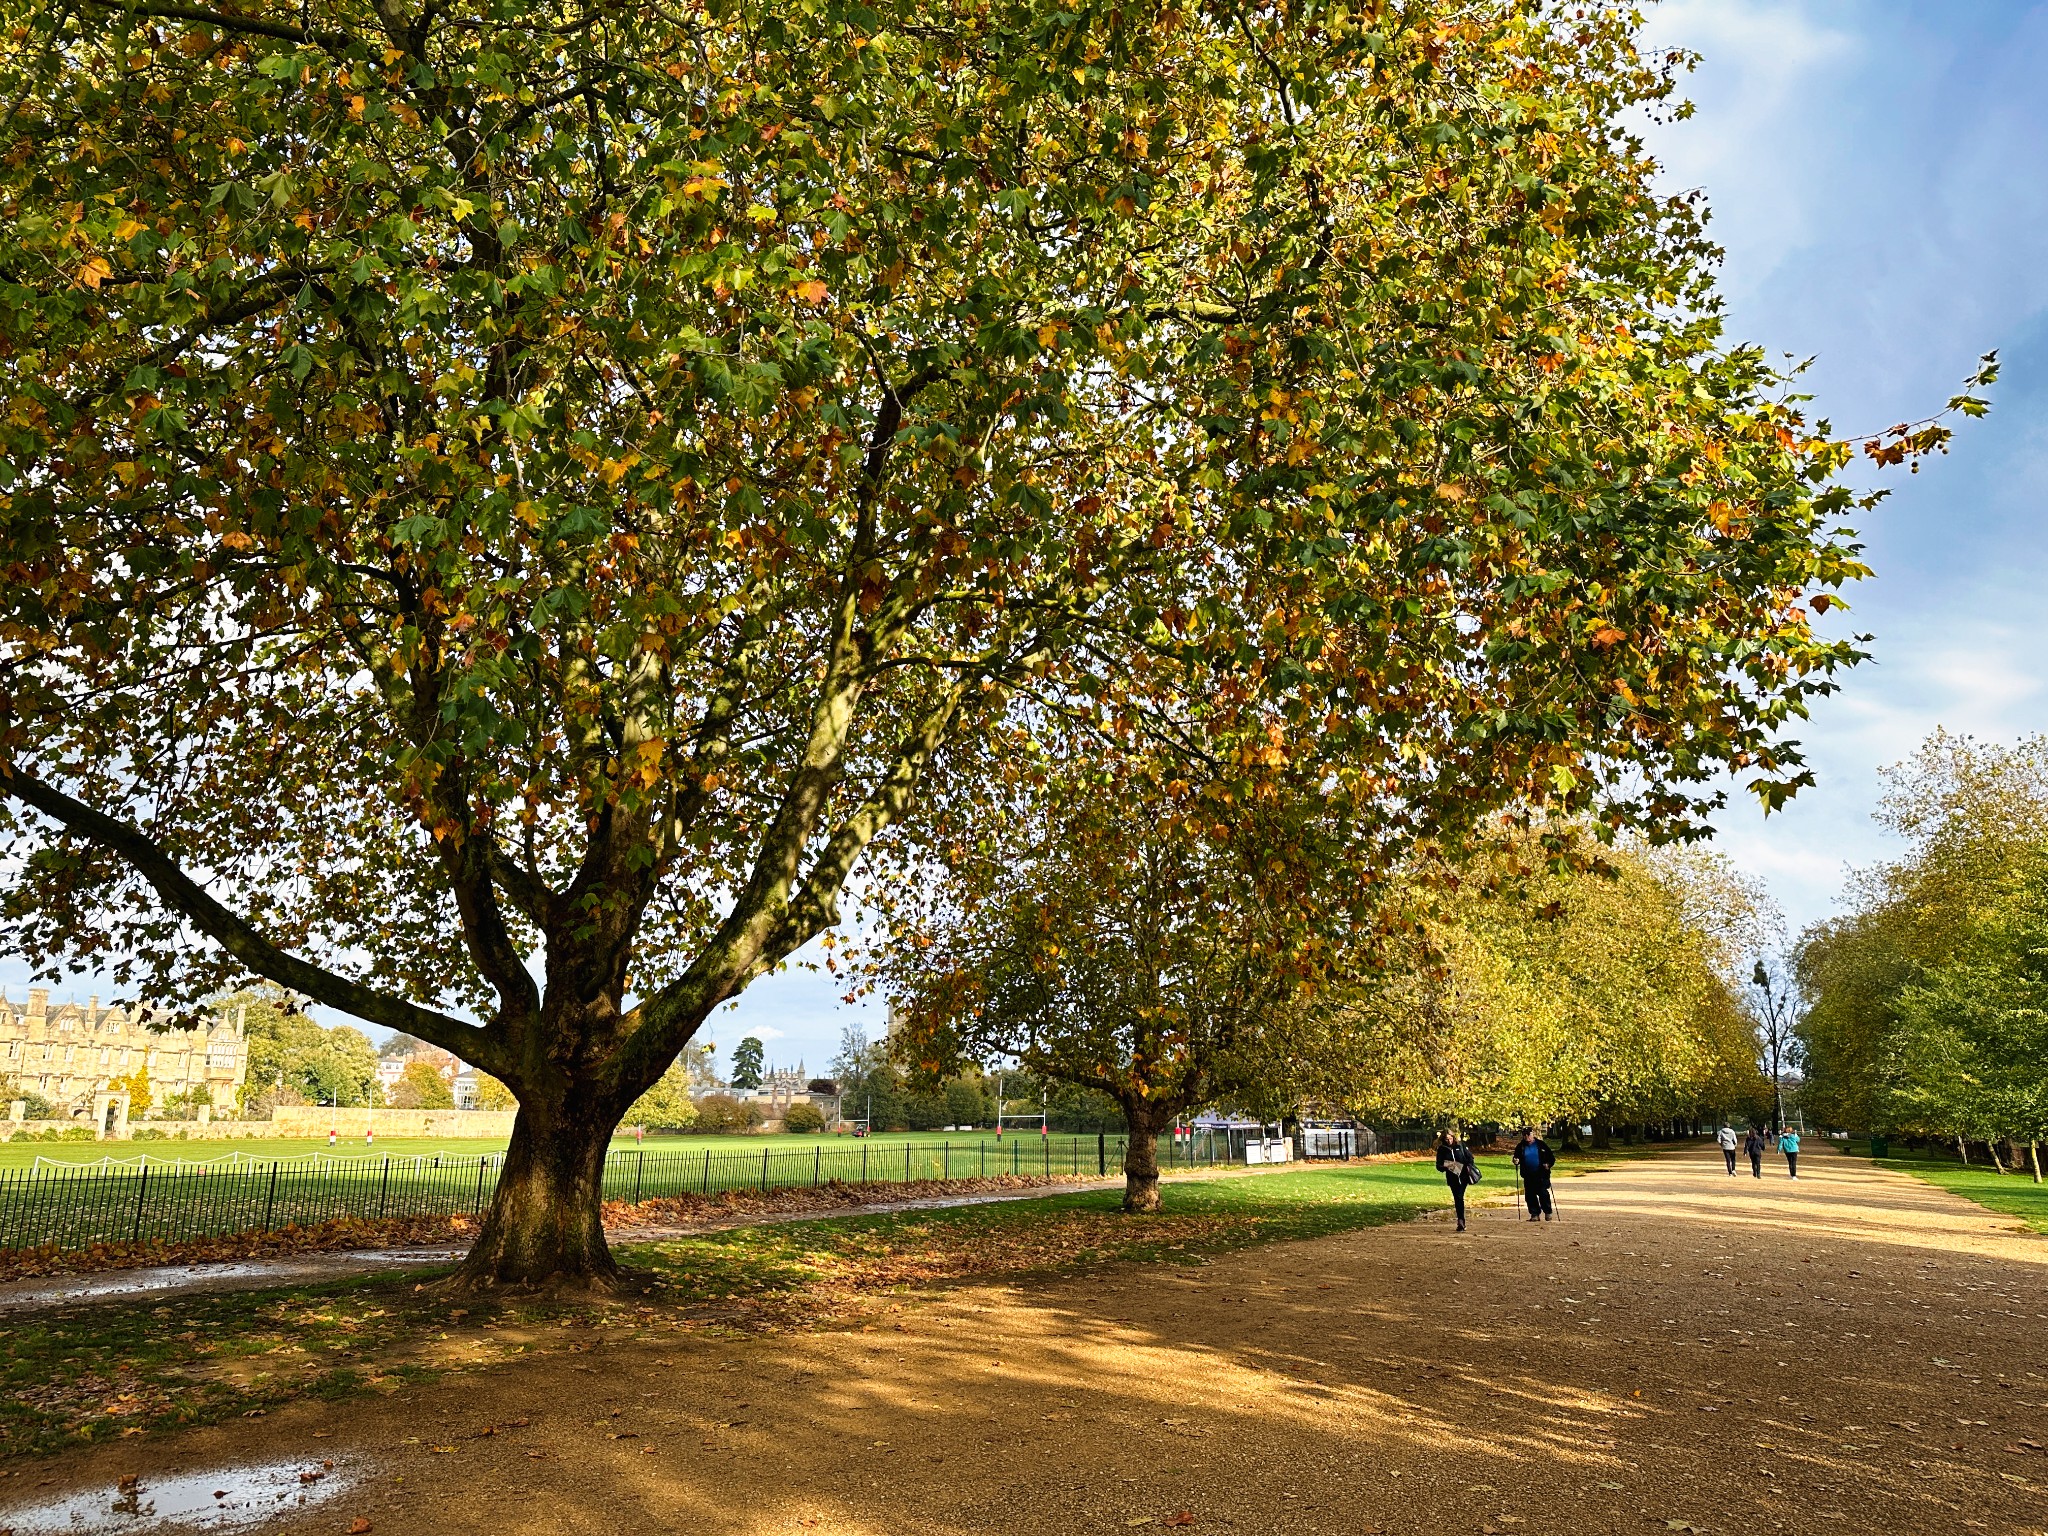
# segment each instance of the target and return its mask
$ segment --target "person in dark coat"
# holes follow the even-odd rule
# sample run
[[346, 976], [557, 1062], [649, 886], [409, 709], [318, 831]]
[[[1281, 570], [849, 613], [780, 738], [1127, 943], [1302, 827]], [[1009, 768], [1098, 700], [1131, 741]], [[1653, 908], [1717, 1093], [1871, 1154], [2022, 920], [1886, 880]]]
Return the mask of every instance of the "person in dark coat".
[[1761, 1179], [1761, 1161], [1766, 1149], [1764, 1137], [1756, 1126], [1752, 1125], [1748, 1130], [1743, 1145], [1743, 1150], [1749, 1161], [1753, 1175], [1756, 1179]]
[[1555, 1154], [1534, 1128], [1529, 1128], [1515, 1150], [1516, 1172], [1523, 1182], [1530, 1221], [1554, 1219], [1554, 1211], [1551, 1186]]
[[1441, 1132], [1436, 1148], [1436, 1167], [1444, 1176], [1452, 1195], [1456, 1216], [1456, 1231], [1466, 1231], [1466, 1190], [1469, 1184], [1477, 1181], [1477, 1172], [1469, 1145], [1462, 1141], [1454, 1130], [1446, 1129]]

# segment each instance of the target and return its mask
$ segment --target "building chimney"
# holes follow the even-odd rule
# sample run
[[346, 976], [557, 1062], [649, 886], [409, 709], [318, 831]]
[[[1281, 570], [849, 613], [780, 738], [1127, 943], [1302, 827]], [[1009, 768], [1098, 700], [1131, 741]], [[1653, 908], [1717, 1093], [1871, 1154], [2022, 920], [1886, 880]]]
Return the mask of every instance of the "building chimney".
[[28, 1012], [30, 1017], [41, 1017], [46, 1014], [49, 992], [49, 988], [30, 988], [28, 995]]

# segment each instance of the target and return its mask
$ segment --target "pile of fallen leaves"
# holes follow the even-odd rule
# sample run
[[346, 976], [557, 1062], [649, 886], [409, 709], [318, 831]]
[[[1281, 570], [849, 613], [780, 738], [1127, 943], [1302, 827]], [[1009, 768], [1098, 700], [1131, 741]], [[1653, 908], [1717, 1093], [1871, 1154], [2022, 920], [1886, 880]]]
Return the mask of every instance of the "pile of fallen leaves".
[[816, 1187], [792, 1187], [758, 1191], [732, 1190], [705, 1196], [684, 1194], [639, 1202], [607, 1201], [602, 1209], [605, 1228], [628, 1236], [645, 1227], [713, 1227], [770, 1218], [824, 1216], [935, 1199], [954, 1200], [1095, 1182], [1094, 1177], [1000, 1175], [987, 1177], [858, 1184], [833, 1180]]
[[[257, 1260], [324, 1252], [467, 1244], [478, 1232], [478, 1220], [471, 1215], [395, 1217], [378, 1220], [343, 1218], [323, 1223], [179, 1242], [152, 1239], [98, 1244], [79, 1250], [47, 1248], [0, 1251], [0, 1281], [140, 1268]], [[768, 1218], [820, 1216], [934, 1198], [955, 1199], [1076, 1183], [1069, 1177], [1006, 1176], [880, 1184], [827, 1183], [821, 1186], [666, 1197], [635, 1203], [606, 1201], [602, 1216], [607, 1229], [629, 1236], [648, 1228], [706, 1228]]]
[[634, 1251], [628, 1261], [677, 1299], [709, 1311], [717, 1322], [748, 1329], [835, 1326], [868, 1308], [875, 1298], [981, 1278], [1067, 1270], [1105, 1261], [1191, 1258], [1216, 1247], [1234, 1247], [1257, 1239], [1264, 1225], [1256, 1215], [1149, 1215], [1140, 1224], [1111, 1211], [1040, 1211], [1021, 1221], [900, 1220], [885, 1227], [779, 1230], [766, 1227], [656, 1241]]
[[251, 1232], [180, 1242], [151, 1239], [97, 1244], [81, 1250], [46, 1248], [0, 1251], [0, 1281], [26, 1278], [164, 1266], [181, 1266], [275, 1258], [312, 1253], [468, 1243], [479, 1228], [474, 1216], [397, 1216], [383, 1219], [344, 1218], [305, 1226], [289, 1225], [270, 1232]]

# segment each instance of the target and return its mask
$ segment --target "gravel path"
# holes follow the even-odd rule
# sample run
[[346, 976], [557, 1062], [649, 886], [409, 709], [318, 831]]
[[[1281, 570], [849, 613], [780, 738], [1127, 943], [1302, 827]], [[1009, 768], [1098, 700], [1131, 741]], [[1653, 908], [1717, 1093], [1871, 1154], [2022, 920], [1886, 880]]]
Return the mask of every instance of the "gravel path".
[[[1461, 1236], [1436, 1219], [1232, 1256], [1194, 1269], [1122, 1268], [1051, 1282], [965, 1288], [906, 1302], [869, 1331], [620, 1343], [439, 1383], [375, 1405], [317, 1403], [156, 1442], [98, 1448], [42, 1468], [52, 1500], [140, 1471], [145, 1480], [291, 1456], [334, 1458], [339, 1490], [320, 1507], [268, 1517], [262, 1531], [338, 1532], [365, 1518], [378, 1533], [843, 1533], [847, 1536], [1073, 1536], [1163, 1525], [1273, 1535], [1632, 1536], [1646, 1532], [2042, 1533], [2048, 1521], [2048, 1244], [1943, 1191], [1822, 1151], [1801, 1180], [1728, 1178], [1707, 1148], [1560, 1183], [1561, 1220], [1534, 1226], [1496, 1205]], [[22, 1481], [0, 1484], [0, 1524], [35, 1530]]]

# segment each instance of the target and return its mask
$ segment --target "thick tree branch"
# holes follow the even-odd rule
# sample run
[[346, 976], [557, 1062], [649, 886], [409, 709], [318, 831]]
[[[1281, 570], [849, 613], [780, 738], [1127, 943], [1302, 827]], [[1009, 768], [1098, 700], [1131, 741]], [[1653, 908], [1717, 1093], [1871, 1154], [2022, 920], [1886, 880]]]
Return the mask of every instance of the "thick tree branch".
[[198, 7], [157, 3], [152, 0], [124, 3], [120, 0], [85, 0], [89, 4], [102, 9], [167, 20], [189, 21], [237, 34], [264, 36], [291, 42], [311, 43], [331, 51], [344, 51], [365, 46], [359, 38], [345, 31], [309, 28]]
[[152, 885], [165, 904], [217, 942], [252, 972], [356, 1017], [407, 1033], [449, 1050], [468, 1061], [490, 1068], [496, 1055], [484, 1030], [454, 1017], [385, 995], [284, 951], [210, 895], [137, 826], [99, 812], [50, 785], [7, 764], [0, 764], [0, 789], [124, 861]]

